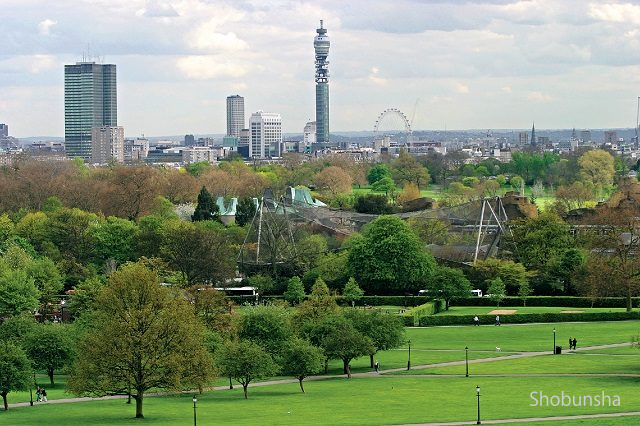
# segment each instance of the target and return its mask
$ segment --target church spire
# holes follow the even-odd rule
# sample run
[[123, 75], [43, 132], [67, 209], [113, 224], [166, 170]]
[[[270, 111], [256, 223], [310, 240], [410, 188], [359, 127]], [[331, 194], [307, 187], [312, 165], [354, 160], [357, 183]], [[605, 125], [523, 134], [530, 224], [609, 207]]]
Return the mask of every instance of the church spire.
[[531, 146], [534, 146], [535, 148], [537, 141], [536, 142], [535, 128], [535, 122], [533, 122], [533, 124], [531, 134]]

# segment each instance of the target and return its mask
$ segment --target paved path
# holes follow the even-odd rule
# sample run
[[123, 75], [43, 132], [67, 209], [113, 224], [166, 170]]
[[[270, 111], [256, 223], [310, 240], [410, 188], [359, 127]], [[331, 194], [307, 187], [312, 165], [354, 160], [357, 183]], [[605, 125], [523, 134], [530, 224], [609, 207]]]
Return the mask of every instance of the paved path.
[[[469, 360], [468, 364], [474, 364], [532, 357], [550, 354], [549, 351], [537, 351], [535, 352], [525, 352], [509, 355], [490, 358], [484, 358]], [[114, 399], [123, 399], [128, 397], [124, 395], [113, 395], [101, 397], [83, 397], [59, 399], [51, 399], [45, 403], [34, 403], [34, 405], [51, 404], [58, 404], [95, 401]], [[369, 372], [352, 373], [352, 377], [381, 377], [388, 373], [406, 371], [406, 368], [396, 368], [392, 369], [383, 370], [378, 373], [373, 371]], [[464, 365], [465, 361], [464, 360], [412, 366], [412, 369], [422, 369], [435, 368]], [[575, 352], [582, 352], [612, 348], [630, 346], [632, 343], [619, 343], [613, 344], [584, 347], [575, 350]], [[297, 383], [298, 379], [280, 379], [274, 380], [257, 382], [250, 385], [252, 387], [258, 387], [282, 384]], [[568, 373], [566, 374], [550, 374], [554, 376], [607, 376], [630, 377], [640, 377], [640, 375], [614, 374], [572, 374]], [[313, 381], [337, 379], [345, 377], [344, 375], [322, 375], [318, 376], [312, 376], [305, 379], [307, 381]], [[504, 375], [483, 375], [485, 376], [508, 377], [533, 376], [546, 376], [542, 374], [506, 374]], [[432, 378], [443, 377], [458, 377], [461, 375], [427, 375], [411, 376], [408, 377]], [[9, 408], [24, 407], [29, 406], [30, 402], [9, 404]], [[228, 385], [212, 387], [206, 390], [213, 390], [220, 391], [229, 389]], [[170, 393], [157, 393], [145, 395], [145, 397], [163, 396]], [[387, 375], [387, 377], [406, 377], [403, 375], [397, 375], [391, 376]], [[448, 423], [452, 425], [457, 424], [468, 424], [466, 423]], [[188, 391], [189, 395], [194, 391]], [[500, 421], [504, 423], [508, 423], [508, 421]]]

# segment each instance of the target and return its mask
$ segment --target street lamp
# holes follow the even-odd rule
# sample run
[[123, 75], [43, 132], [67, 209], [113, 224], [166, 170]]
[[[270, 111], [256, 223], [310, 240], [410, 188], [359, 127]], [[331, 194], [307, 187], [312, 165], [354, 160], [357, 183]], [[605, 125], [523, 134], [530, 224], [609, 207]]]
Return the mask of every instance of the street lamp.
[[469, 377], [468, 359], [468, 347], [465, 347], [465, 362], [466, 372], [465, 377]]
[[229, 389], [233, 390], [231, 389], [233, 389], [232, 378], [233, 377], [229, 376]]
[[194, 395], [192, 399], [193, 401], [193, 416], [194, 426], [196, 426], [197, 422], [196, 413], [196, 409], [197, 397]]
[[553, 346], [553, 354], [556, 354], [556, 330], [557, 329], [553, 328], [553, 337], [554, 341]]
[[63, 299], [60, 303], [61, 309], [61, 322], [64, 322], [64, 307], [66, 302], [67, 301]]
[[409, 339], [408, 342], [408, 357], [407, 370], [410, 370], [411, 366], [410, 356], [411, 354], [411, 339]]
[[480, 387], [478, 386], [476, 386], [477, 400], [477, 423], [475, 424], [481, 424], [480, 415]]

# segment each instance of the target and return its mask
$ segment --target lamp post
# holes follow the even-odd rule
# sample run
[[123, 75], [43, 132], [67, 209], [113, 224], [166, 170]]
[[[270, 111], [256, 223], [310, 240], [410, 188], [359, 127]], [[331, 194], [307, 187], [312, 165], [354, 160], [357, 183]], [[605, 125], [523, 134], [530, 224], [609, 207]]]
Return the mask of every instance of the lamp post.
[[411, 366], [410, 356], [411, 354], [411, 339], [409, 339], [408, 344], [408, 357], [407, 370], [410, 370]]
[[465, 377], [469, 377], [468, 359], [468, 348], [466, 345], [465, 350], [465, 362], [466, 372]]
[[233, 389], [232, 378], [233, 377], [229, 376], [229, 389]]
[[194, 426], [196, 426], [197, 425], [196, 410], [197, 397], [194, 395], [192, 399], [193, 401], [193, 421]]
[[555, 356], [556, 352], [556, 330], [557, 329], [553, 328], [553, 341], [554, 339], [553, 348], [553, 352], [552, 352]]
[[477, 400], [477, 420], [476, 424], [481, 424], [480, 415], [480, 387], [478, 386], [476, 386]]
[[64, 307], [66, 302], [63, 298], [60, 303], [61, 311], [61, 322], [64, 322]]

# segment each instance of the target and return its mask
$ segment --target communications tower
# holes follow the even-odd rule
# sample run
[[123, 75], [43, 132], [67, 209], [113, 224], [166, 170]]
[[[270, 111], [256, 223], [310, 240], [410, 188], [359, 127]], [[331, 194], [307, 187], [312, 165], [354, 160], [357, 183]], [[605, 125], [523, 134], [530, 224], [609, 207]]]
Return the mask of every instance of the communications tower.
[[316, 102], [316, 142], [320, 148], [329, 146], [329, 84], [328, 86], [329, 75], [327, 58], [329, 53], [330, 43], [329, 38], [327, 35], [327, 30], [323, 28], [323, 20], [320, 20], [320, 28], [316, 29], [317, 34], [314, 39], [315, 61]]

